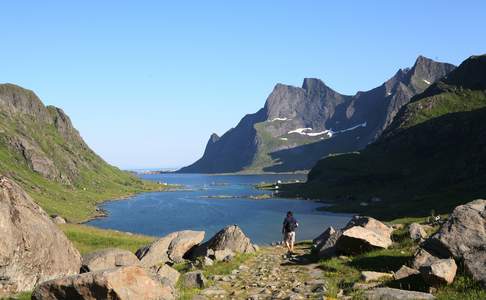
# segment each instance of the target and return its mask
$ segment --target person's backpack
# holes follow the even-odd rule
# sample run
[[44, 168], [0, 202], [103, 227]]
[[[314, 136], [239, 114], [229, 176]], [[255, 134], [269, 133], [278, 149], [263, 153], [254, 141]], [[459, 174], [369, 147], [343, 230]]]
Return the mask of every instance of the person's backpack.
[[287, 232], [291, 232], [295, 231], [295, 230], [297, 227], [297, 223], [295, 219], [294, 218], [290, 218], [292, 219], [286, 221], [285, 228], [285, 229]]

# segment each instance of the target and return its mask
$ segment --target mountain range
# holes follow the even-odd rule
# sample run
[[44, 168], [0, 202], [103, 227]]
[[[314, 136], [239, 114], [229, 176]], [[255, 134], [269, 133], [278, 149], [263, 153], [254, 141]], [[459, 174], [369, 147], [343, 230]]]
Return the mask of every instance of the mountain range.
[[234, 173], [295, 172], [309, 170], [318, 160], [331, 154], [358, 151], [377, 139], [390, 124], [401, 107], [409, 102], [412, 97], [422, 92], [439, 79], [443, 77], [455, 68], [452, 64], [437, 62], [419, 55], [412, 68], [401, 69], [391, 78], [378, 87], [365, 92], [359, 92], [352, 96], [339, 94], [319, 79], [305, 78], [301, 88], [288, 85], [277, 84], [267, 99], [264, 107], [254, 114], [246, 115], [236, 126], [221, 136], [212, 133], [203, 155], [198, 161], [177, 171], [184, 173]]
[[130, 174], [108, 164], [92, 150], [88, 146], [74, 127], [69, 117], [59, 108], [52, 106], [45, 106], [34, 92], [12, 84], [0, 84], [0, 174], [5, 175], [13, 179], [23, 187], [48, 213], [61, 215], [71, 221], [82, 221], [96, 214], [96, 204], [103, 200], [110, 199], [156, 188], [153, 184], [145, 182]]
[[436, 213], [446, 213], [459, 204], [478, 198], [483, 198], [486, 193], [486, 121], [486, 55], [469, 57], [459, 67], [415, 97], [399, 111], [393, 121], [383, 133], [379, 139], [361, 151], [328, 157], [321, 160], [311, 169], [306, 183], [286, 186], [283, 193], [308, 198], [327, 199], [335, 204], [329, 210], [363, 213], [391, 218], [401, 215], [427, 215], [432, 211]]

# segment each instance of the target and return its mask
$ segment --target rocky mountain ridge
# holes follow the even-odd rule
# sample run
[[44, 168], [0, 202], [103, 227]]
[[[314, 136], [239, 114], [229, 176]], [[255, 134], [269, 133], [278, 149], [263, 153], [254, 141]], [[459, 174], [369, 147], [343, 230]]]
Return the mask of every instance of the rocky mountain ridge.
[[253, 172], [285, 172], [304, 171], [310, 169], [317, 160], [330, 154], [359, 150], [376, 139], [391, 122], [398, 110], [415, 95], [423, 91], [430, 85], [454, 69], [452, 65], [438, 62], [419, 56], [412, 68], [399, 70], [394, 76], [377, 88], [364, 92], [358, 92], [355, 96], [343, 95], [333, 90], [320, 80], [313, 78], [305, 78], [301, 88], [282, 84], [277, 84], [267, 99], [264, 107], [254, 114], [246, 115], [235, 128], [231, 129], [222, 136], [212, 135], [207, 144], [203, 157], [193, 164], [180, 170], [180, 172], [212, 173]]
[[389, 218], [405, 213], [412, 215], [425, 215], [431, 210], [438, 212], [447, 212], [458, 204], [457, 199], [470, 200], [480, 197], [486, 192], [485, 180], [486, 176], [486, 129], [483, 121], [486, 116], [486, 55], [470, 57], [448, 75], [414, 98], [399, 111], [395, 119], [378, 140], [359, 152], [330, 157], [320, 160], [309, 174], [307, 183], [299, 186], [289, 187], [289, 191], [295, 188], [291, 193], [307, 197], [334, 199], [336, 203], [335, 209], [372, 214], [379, 216], [385, 215]]
[[59, 214], [73, 221], [86, 219], [95, 213], [95, 204], [100, 201], [140, 191], [147, 190], [149, 186], [137, 178], [110, 165], [89, 148], [73, 125], [69, 117], [59, 108], [52, 106], [45, 106], [34, 92], [12, 84], [0, 84], [0, 173], [16, 180], [45, 209], [50, 213]]

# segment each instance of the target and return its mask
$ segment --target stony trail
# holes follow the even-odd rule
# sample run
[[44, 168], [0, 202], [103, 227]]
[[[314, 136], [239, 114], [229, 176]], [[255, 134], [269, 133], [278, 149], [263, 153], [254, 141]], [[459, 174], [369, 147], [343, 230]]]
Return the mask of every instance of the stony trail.
[[281, 246], [263, 248], [253, 257], [248, 260], [237, 269], [232, 271], [231, 275], [227, 275], [221, 276], [217, 275], [213, 276], [214, 285], [202, 291], [195, 299], [250, 299], [254, 300], [267, 299], [324, 299], [325, 283], [323, 276], [323, 272], [319, 269], [318, 264], [312, 263], [308, 258], [310, 250], [309, 246], [298, 246], [293, 257], [289, 259], [286, 255], [286, 249]]

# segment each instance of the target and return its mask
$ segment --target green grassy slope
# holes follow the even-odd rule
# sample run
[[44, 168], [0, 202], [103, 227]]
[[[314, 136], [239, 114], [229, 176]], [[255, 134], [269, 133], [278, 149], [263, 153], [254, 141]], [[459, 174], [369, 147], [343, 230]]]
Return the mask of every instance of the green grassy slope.
[[[71, 221], [76, 222], [86, 220], [96, 214], [96, 205], [102, 201], [127, 196], [139, 192], [156, 190], [161, 187], [153, 183], [143, 181], [130, 174], [108, 164], [92, 151], [84, 142], [77, 131], [73, 128], [68, 117], [59, 109], [52, 107], [45, 107], [32, 92], [13, 85], [0, 85], [0, 173], [12, 178], [22, 186], [48, 213], [61, 215]], [[41, 166], [42, 171], [36, 170], [35, 164]]]
[[[432, 210], [440, 213], [447, 212], [460, 203], [486, 196], [486, 101], [486, 56], [471, 57], [443, 80], [432, 86], [402, 109], [390, 127], [379, 140], [360, 152], [340, 155], [323, 159], [311, 170], [307, 184], [287, 186], [284, 193], [305, 197], [330, 199], [336, 204], [331, 210], [364, 213], [387, 219], [403, 216], [426, 215]], [[379, 197], [381, 201], [369, 201], [373, 197]]]

